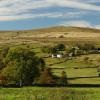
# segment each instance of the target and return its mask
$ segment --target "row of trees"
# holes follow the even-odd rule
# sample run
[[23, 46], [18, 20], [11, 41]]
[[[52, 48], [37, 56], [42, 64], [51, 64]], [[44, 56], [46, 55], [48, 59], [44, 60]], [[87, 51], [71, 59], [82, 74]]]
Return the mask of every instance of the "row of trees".
[[73, 56], [86, 54], [93, 53], [98, 53], [96, 52], [100, 50], [100, 48], [99, 48], [92, 44], [84, 43], [86, 44], [77, 44], [73, 46], [69, 46], [65, 47], [67, 46], [63, 44], [58, 44], [51, 47], [49, 46], [50, 47], [46, 46], [42, 48], [42, 52], [46, 53], [55, 54], [60, 52], [58, 51], [62, 52], [65, 51], [66, 53], [67, 54], [72, 53]]
[[63, 44], [58, 44], [52, 47], [50, 47], [46, 46], [42, 48], [42, 52], [47, 53], [51, 53], [52, 54], [60, 52], [58, 51], [62, 51], [66, 50], [66, 46]]
[[[48, 68], [46, 68], [45, 61], [41, 58], [37, 57], [34, 52], [30, 49], [25, 47], [14, 47], [10, 48], [5, 48], [1, 50], [0, 55], [0, 85], [11, 85], [11, 84], [19, 86], [28, 85], [32, 85], [33, 83], [38, 84], [58, 84], [58, 83], [52, 74], [51, 70]], [[65, 72], [62, 72], [62, 77], [60, 79], [61, 81], [60, 83], [61, 85], [63, 81], [63, 84], [67, 84], [67, 77]]]

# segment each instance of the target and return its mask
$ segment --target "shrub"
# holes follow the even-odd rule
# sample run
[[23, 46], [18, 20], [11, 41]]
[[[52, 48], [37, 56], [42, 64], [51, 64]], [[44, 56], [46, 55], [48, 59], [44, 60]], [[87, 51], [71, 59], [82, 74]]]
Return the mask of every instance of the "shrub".
[[89, 57], [84, 57], [84, 61], [87, 62], [89, 61]]
[[44, 71], [46, 65], [44, 59], [40, 58], [39, 60], [41, 65], [40, 70], [40, 71]]
[[66, 47], [65, 46], [64, 44], [59, 44], [54, 47], [59, 51], [64, 51]]
[[62, 35], [60, 35], [59, 38], [64, 38], [64, 36]]
[[0, 74], [0, 85], [2, 86], [6, 84], [7, 82], [7, 81], [6, 77], [5, 77]]
[[44, 45], [41, 49], [43, 53], [50, 53], [50, 47], [45, 46]]
[[87, 51], [95, 49], [95, 46], [93, 44], [89, 43], [84, 43], [86, 44], [77, 44], [78, 47], [82, 50], [86, 50]]
[[50, 70], [51, 69], [47, 68], [43, 71], [42, 71], [37, 83], [40, 84], [44, 85], [45, 84], [52, 85], [50, 84], [55, 84], [55, 80], [54, 80]]
[[65, 71], [62, 71], [60, 81], [60, 85], [65, 86], [68, 84], [67, 76]]

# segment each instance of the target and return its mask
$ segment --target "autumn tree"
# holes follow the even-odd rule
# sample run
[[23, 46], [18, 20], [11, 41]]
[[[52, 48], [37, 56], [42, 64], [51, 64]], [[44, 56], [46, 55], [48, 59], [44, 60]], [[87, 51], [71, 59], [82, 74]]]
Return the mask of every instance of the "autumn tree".
[[46, 68], [46, 69], [43, 70], [45, 71], [42, 71], [37, 83], [40, 84], [44, 85], [45, 84], [52, 85], [50, 84], [55, 84], [55, 82], [52, 75], [50, 68]]

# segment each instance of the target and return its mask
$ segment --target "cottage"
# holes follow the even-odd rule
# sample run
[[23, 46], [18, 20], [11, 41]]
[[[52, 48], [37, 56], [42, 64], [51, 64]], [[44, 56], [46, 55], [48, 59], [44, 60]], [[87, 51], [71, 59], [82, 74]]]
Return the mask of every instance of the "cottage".
[[62, 58], [63, 56], [63, 54], [52, 54], [51, 57], [54, 58]]
[[57, 58], [62, 58], [64, 56], [61, 54], [57, 54]]
[[57, 57], [56, 54], [52, 54], [51, 56], [52, 58], [56, 58]]

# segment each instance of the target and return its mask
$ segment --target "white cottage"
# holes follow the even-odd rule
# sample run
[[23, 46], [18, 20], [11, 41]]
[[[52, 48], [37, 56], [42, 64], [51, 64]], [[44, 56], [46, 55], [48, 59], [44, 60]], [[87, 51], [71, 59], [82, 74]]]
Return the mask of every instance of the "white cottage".
[[52, 56], [51, 54], [52, 58], [62, 58], [63, 56], [63, 54], [52, 54]]

